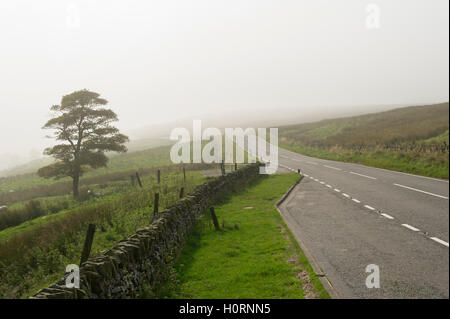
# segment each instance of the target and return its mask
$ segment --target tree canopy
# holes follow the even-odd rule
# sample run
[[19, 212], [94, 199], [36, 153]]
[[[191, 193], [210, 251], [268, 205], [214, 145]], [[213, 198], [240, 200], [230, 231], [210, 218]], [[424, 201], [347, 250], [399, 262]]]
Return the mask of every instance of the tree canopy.
[[89, 167], [94, 169], [107, 166], [108, 159], [104, 152], [126, 152], [127, 148], [124, 144], [129, 140], [127, 136], [121, 134], [117, 128], [110, 124], [119, 120], [117, 115], [110, 109], [104, 107], [108, 102], [97, 93], [85, 89], [63, 96], [60, 105], [52, 105], [51, 110], [55, 115], [42, 128], [54, 130], [52, 138], [61, 143], [45, 149], [44, 154], [54, 157], [57, 161], [38, 170], [38, 175], [47, 178], [59, 178], [70, 176], [73, 180], [73, 190], [74, 196], [78, 196], [78, 187], [79, 179]]

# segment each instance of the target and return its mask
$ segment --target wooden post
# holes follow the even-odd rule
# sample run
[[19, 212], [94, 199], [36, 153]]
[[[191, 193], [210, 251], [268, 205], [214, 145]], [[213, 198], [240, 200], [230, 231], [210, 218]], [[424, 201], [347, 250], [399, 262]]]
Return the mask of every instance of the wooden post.
[[301, 174], [301, 170], [299, 168], [298, 170], [298, 174]]
[[184, 194], [184, 188], [183, 186], [180, 190], [179, 198], [181, 198], [179, 199], [183, 198]]
[[157, 174], [157, 181], [159, 185], [160, 183], [160, 178], [161, 174], [160, 173], [160, 169], [158, 169]]
[[235, 164], [235, 171], [237, 171], [237, 161]]
[[141, 189], [143, 187], [141, 182], [140, 177], [138, 172], [136, 172], [136, 178]]
[[221, 166], [221, 172], [223, 177], [225, 174], [225, 166], [223, 161], [222, 160], [221, 164], [220, 168]]
[[95, 224], [89, 224], [85, 240], [81, 257], [80, 262], [80, 266], [86, 261], [88, 260], [90, 253], [93, 241], [95, 230]]
[[186, 182], [186, 171], [184, 165], [183, 167], [183, 172], [184, 182]]
[[220, 228], [218, 220], [214, 210], [214, 207], [211, 207], [210, 210], [211, 215], [215, 229], [218, 231], [220, 230]]
[[155, 193], [154, 204], [154, 215], [158, 213], [159, 209], [159, 193]]

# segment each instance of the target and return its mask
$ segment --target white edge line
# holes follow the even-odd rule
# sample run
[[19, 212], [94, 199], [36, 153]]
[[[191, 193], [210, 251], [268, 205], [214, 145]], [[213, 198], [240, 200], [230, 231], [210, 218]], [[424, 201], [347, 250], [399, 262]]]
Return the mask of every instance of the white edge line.
[[344, 193], [342, 193], [343, 196], [349, 198], [351, 197], [347, 194], [345, 193]]
[[375, 210], [376, 209], [368, 205], [364, 205], [364, 207], [371, 210]]
[[357, 199], [354, 198], [351, 200], [357, 203], [362, 203]]
[[386, 218], [390, 219], [394, 219], [395, 218], [389, 215], [388, 214], [382, 213], [381, 215]]
[[337, 192], [340, 192], [340, 190], [335, 188], [334, 190]]
[[442, 240], [436, 237], [430, 237], [430, 239], [443, 245], [447, 247], [449, 247], [449, 243]]
[[448, 200], [449, 198], [445, 196], [439, 195], [432, 193], [417, 189], [403, 185], [395, 183], [394, 184], [394, 185], [400, 187], [412, 190], [426, 194], [437, 197], [441, 198], [446, 199]]
[[407, 228], [413, 231], [417, 231], [415, 232], [419, 231], [419, 229], [412, 226], [408, 224], [401, 224], [402, 226]]

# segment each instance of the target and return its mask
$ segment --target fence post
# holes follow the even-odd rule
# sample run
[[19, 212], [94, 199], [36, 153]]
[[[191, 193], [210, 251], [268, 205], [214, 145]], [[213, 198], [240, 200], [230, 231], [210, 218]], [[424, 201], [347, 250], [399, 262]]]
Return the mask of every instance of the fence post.
[[179, 199], [183, 198], [184, 194], [184, 188], [183, 186], [180, 190], [179, 198], [181, 198]]
[[217, 231], [221, 230], [220, 229], [219, 223], [216, 215], [214, 209], [214, 207], [210, 207], [210, 211], [214, 226]]
[[301, 173], [300, 167], [298, 170], [298, 174], [302, 174]]
[[86, 261], [88, 260], [90, 253], [93, 241], [95, 230], [95, 224], [89, 224], [85, 240], [81, 257], [80, 262], [80, 266]]
[[186, 182], [186, 171], [184, 165], [183, 167], [183, 172], [184, 182]]
[[237, 171], [237, 162], [235, 162], [235, 171]]
[[141, 189], [143, 187], [141, 182], [140, 177], [138, 172], [136, 172], [136, 178]]
[[157, 180], [159, 185], [160, 183], [160, 174], [161, 176], [160, 172], [161, 174], [160, 169], [158, 169], [157, 174]]
[[159, 209], [159, 193], [155, 193], [154, 204], [154, 215], [158, 213]]

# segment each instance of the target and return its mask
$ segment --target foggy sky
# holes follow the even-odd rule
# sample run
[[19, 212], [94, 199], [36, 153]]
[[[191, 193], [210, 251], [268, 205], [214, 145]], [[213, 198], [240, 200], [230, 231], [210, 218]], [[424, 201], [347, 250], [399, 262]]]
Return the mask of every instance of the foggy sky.
[[[139, 128], [189, 118], [213, 117], [217, 114], [234, 114], [241, 124], [244, 116], [258, 113], [255, 117], [270, 119], [275, 114], [289, 116], [290, 109], [306, 117], [297, 121], [325, 118], [333, 115], [370, 112], [376, 106], [430, 104], [448, 100], [449, 56], [448, 27], [448, 0], [323, 1], [319, 0], [205, 0], [123, 1], [1, 0], [0, 5], [0, 145], [0, 169], [5, 168], [6, 154], [17, 154], [22, 158], [33, 157], [53, 141], [43, 138], [50, 133], [40, 129], [49, 118], [49, 106], [59, 103], [62, 95], [84, 88], [98, 92], [109, 101], [109, 105], [120, 117], [119, 127], [127, 133]], [[374, 2], [380, 9], [379, 28], [366, 28], [366, 6]]]

